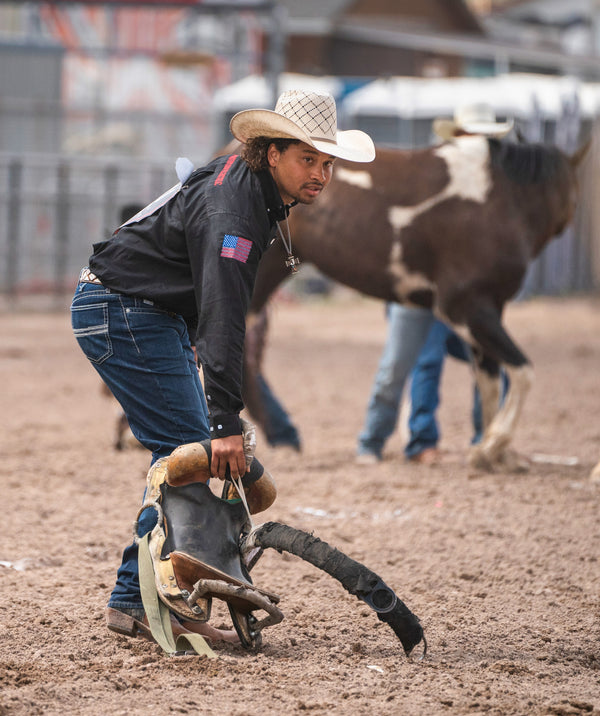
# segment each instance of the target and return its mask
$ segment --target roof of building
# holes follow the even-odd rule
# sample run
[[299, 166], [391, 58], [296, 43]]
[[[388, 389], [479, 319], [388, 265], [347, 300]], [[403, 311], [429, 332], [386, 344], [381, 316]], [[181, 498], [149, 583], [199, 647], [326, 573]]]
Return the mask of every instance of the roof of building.
[[308, 32], [321, 33], [332, 30], [337, 22], [357, 18], [368, 24], [385, 22], [404, 26], [408, 23], [428, 30], [460, 32], [483, 32], [478, 20], [465, 0], [301, 0], [279, 0], [279, 5], [284, 8], [287, 19], [288, 28], [291, 33]]

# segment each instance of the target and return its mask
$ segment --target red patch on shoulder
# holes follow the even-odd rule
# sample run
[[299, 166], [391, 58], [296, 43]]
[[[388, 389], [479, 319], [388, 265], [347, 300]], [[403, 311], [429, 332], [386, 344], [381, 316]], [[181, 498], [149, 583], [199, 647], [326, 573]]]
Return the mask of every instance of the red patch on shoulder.
[[239, 155], [231, 155], [228, 159], [223, 168], [215, 180], [214, 185], [217, 186], [222, 184], [227, 173]]

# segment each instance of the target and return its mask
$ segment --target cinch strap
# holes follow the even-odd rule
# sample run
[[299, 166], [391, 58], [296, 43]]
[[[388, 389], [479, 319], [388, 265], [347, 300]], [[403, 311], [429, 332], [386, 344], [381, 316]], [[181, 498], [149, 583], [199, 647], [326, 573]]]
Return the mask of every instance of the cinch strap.
[[152, 635], [156, 641], [169, 656], [184, 655], [190, 646], [197, 654], [213, 658], [218, 658], [206, 641], [200, 634], [192, 633], [179, 635], [175, 641], [170, 621], [170, 613], [168, 608], [159, 598], [156, 590], [154, 570], [148, 544], [149, 532], [139, 540], [139, 552], [138, 556], [139, 570], [139, 577], [142, 600]]

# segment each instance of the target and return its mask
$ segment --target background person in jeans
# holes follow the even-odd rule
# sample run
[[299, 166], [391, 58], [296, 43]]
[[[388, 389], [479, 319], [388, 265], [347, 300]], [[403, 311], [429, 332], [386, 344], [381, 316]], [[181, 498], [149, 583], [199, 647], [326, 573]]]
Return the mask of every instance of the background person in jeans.
[[[373, 464], [381, 460], [385, 443], [396, 430], [405, 383], [410, 375], [411, 389], [411, 409], [408, 423], [409, 440], [403, 451], [409, 461], [432, 465], [439, 460], [440, 454], [437, 447], [440, 435], [436, 414], [439, 403], [439, 387], [446, 353], [463, 361], [471, 361], [470, 347], [445, 324], [434, 317], [430, 310], [389, 303], [386, 308], [388, 320], [388, 333], [373, 385], [363, 429], [359, 435], [356, 462], [360, 464]], [[473, 445], [481, 440], [483, 425], [480, 394], [475, 383], [472, 415], [473, 425]], [[502, 397], [507, 391], [507, 377], [502, 372]]]
[[[409, 440], [403, 451], [409, 461], [425, 464], [432, 464], [438, 461], [440, 456], [437, 446], [440, 438], [440, 433], [436, 413], [440, 401], [439, 386], [446, 354], [463, 361], [471, 362], [471, 352], [468, 345], [442, 321], [434, 319], [425, 343], [419, 354], [416, 364], [411, 373], [410, 389], [411, 407], [408, 423]], [[472, 445], [480, 442], [483, 432], [482, 405], [479, 391], [475, 383], [473, 390], [472, 422], [473, 428]], [[502, 399], [506, 393], [508, 382], [506, 374], [503, 370], [501, 376], [502, 384], [501, 391]]]
[[[404, 453], [410, 461], [428, 464], [436, 463], [440, 457], [437, 447], [440, 435], [435, 413], [439, 404], [439, 386], [446, 352], [462, 360], [470, 360], [470, 349], [466, 343], [427, 309], [389, 303], [387, 307], [388, 329], [386, 341], [372, 387], [363, 428], [359, 435], [356, 461], [361, 464], [370, 464], [381, 460], [385, 443], [396, 429], [405, 382], [411, 374], [411, 411], [409, 421], [410, 436]], [[483, 103], [457, 108], [453, 119], [435, 119], [433, 126], [434, 132], [443, 140], [448, 141], [455, 137], [478, 134], [499, 139], [507, 135], [513, 127], [513, 121], [497, 122], [492, 108]], [[482, 434], [481, 400], [475, 385], [473, 413], [474, 433], [472, 443], [479, 442]], [[503, 373], [503, 397], [506, 391], [506, 378]]]
[[[242, 358], [246, 315], [261, 256], [279, 232], [291, 255], [289, 235], [286, 243], [279, 222], [286, 222], [290, 207], [296, 203], [312, 204], [330, 182], [335, 157], [367, 162], [376, 156], [372, 140], [363, 132], [337, 132], [336, 105], [331, 95], [291, 90], [280, 95], [275, 111], [258, 109], [241, 111], [231, 119], [231, 134], [245, 145], [240, 154], [225, 155], [194, 171], [187, 160], [178, 160], [179, 183], [120, 227], [110, 239], [96, 243], [88, 266], [82, 272], [71, 306], [72, 324], [78, 343], [122, 407], [135, 438], [152, 452], [152, 462], [169, 454], [181, 444], [211, 439], [211, 475], [224, 479], [227, 467], [235, 480], [246, 472], [240, 416], [243, 406], [241, 395]], [[107, 611], [108, 628], [129, 635], [146, 632], [138, 573], [138, 550], [135, 542], [125, 549]], [[223, 632], [200, 622], [175, 623], [175, 634], [189, 628], [213, 639], [238, 640], [233, 631]], [[137, 533], [142, 537], [157, 522], [154, 509], [142, 512]], [[204, 391], [191, 346], [193, 341], [204, 373]]]

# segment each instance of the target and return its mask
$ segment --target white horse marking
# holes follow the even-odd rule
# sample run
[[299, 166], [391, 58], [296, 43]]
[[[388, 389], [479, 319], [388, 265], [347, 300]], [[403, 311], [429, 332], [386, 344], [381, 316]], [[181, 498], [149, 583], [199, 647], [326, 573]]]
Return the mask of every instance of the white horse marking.
[[500, 389], [500, 376], [494, 377], [474, 365], [474, 369], [477, 386], [479, 390], [481, 399], [482, 414], [483, 426], [484, 430], [491, 424], [494, 416], [498, 411]]
[[396, 235], [419, 215], [445, 200], [455, 196], [462, 199], [484, 203], [491, 187], [491, 178], [488, 165], [489, 153], [487, 139], [479, 136], [467, 136], [458, 138], [454, 142], [442, 145], [433, 152], [443, 158], [446, 163], [449, 174], [449, 181], [441, 191], [418, 204], [412, 207], [392, 206], [388, 209], [388, 220]]
[[388, 220], [394, 233], [395, 239], [391, 246], [389, 269], [396, 279], [396, 292], [401, 300], [416, 289], [431, 289], [434, 285], [422, 274], [410, 273], [402, 263], [402, 250], [399, 239], [402, 229], [411, 224], [417, 217], [448, 198], [455, 197], [484, 204], [491, 187], [491, 178], [488, 165], [489, 151], [487, 139], [480, 136], [464, 136], [437, 148], [434, 153], [444, 159], [448, 169], [449, 181], [441, 191], [416, 205], [411, 207], [399, 206], [389, 206], [388, 211]]
[[446, 161], [450, 176], [450, 182], [439, 195], [444, 199], [455, 195], [463, 199], [484, 203], [491, 188], [491, 177], [488, 164], [489, 158], [489, 150], [487, 138], [479, 136], [465, 136], [456, 138], [452, 143], [443, 144], [433, 152]]
[[394, 291], [398, 297], [399, 301], [410, 304], [409, 295], [414, 292], [421, 290], [435, 290], [435, 287], [424, 274], [408, 270], [402, 260], [402, 245], [398, 242], [392, 242], [389, 270], [394, 279]]
[[335, 173], [336, 179], [366, 190], [369, 190], [373, 188], [373, 182], [371, 174], [367, 171], [363, 170], [352, 170], [341, 167], [335, 167]]

